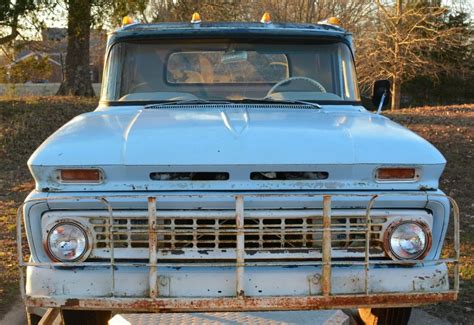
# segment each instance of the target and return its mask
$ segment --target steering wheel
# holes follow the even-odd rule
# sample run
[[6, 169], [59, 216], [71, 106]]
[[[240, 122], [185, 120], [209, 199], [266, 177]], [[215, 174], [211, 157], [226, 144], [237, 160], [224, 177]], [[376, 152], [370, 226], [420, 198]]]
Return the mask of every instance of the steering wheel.
[[266, 96], [267, 97], [274, 93], [278, 88], [292, 81], [299, 80], [304, 81], [310, 83], [317, 88], [321, 92], [325, 93], [327, 92], [323, 85], [317, 81], [308, 77], [298, 76], [293, 76], [295, 77], [290, 77], [286, 79], [280, 81], [273, 86], [268, 92]]
[[150, 88], [147, 82], [143, 82], [133, 85], [129, 91], [129, 93], [131, 93], [142, 92], [150, 89]]

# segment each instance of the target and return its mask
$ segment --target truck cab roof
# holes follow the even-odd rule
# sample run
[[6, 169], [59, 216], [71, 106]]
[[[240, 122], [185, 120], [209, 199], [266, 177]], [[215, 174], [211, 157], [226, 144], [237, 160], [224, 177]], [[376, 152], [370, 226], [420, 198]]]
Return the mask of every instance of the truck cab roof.
[[139, 23], [133, 23], [119, 28], [110, 34], [109, 43], [114, 43], [121, 40], [155, 38], [211, 38], [259, 38], [263, 37], [270, 38], [278, 37], [279, 39], [290, 38], [324, 38], [338, 39], [350, 41], [352, 34], [337, 25], [325, 24], [306, 24], [284, 23], [273, 23], [265, 24], [257, 22], [211, 22], [193, 23], [173, 22], [171, 23], [155, 23], [151, 24]]

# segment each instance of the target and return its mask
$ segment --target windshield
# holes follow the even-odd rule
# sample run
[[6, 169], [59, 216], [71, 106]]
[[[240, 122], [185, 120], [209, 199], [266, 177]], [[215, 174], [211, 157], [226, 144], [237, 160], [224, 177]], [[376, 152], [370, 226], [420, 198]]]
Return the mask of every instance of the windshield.
[[102, 101], [149, 101], [224, 100], [228, 101], [251, 100], [324, 101], [339, 102], [360, 100], [358, 93], [353, 61], [348, 45], [341, 43], [307, 44], [293, 43], [259, 44], [234, 41], [198, 41], [182, 42], [121, 42], [114, 45], [110, 51], [105, 81], [102, 92]]

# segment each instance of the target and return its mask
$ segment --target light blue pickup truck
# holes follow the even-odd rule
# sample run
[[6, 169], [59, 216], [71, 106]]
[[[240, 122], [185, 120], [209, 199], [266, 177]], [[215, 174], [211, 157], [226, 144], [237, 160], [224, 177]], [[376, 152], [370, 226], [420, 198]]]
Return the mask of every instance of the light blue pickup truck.
[[[370, 324], [402, 324], [408, 321], [411, 306], [457, 299], [458, 287], [458, 211], [456, 203], [440, 191], [437, 184], [447, 162], [435, 147], [409, 130], [362, 106], [357, 84], [352, 37], [332, 19], [318, 24], [273, 24], [267, 15], [258, 23], [204, 23], [195, 15], [191, 23], [128, 24], [109, 35], [100, 104], [95, 111], [77, 116], [52, 135], [35, 151], [28, 163], [37, 185], [18, 212], [19, 248], [22, 229], [26, 231], [31, 257], [26, 261], [19, 249], [23, 292], [31, 323], [38, 319], [38, 308], [61, 308], [65, 324], [105, 324], [112, 311], [133, 312], [307, 310], [330, 308], [359, 308], [361, 321]], [[390, 99], [390, 82], [381, 80], [374, 84], [373, 102], [380, 110]], [[452, 257], [441, 254], [447, 231], [452, 231]]]

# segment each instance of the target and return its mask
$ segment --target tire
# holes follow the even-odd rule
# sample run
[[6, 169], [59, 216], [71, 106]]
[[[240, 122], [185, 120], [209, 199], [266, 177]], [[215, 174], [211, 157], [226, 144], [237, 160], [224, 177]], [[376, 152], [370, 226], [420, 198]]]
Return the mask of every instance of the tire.
[[371, 325], [407, 325], [411, 314], [412, 308], [408, 307], [409, 308], [359, 308], [360, 324]]
[[107, 325], [111, 317], [111, 311], [87, 311], [65, 310], [61, 310], [64, 325]]

